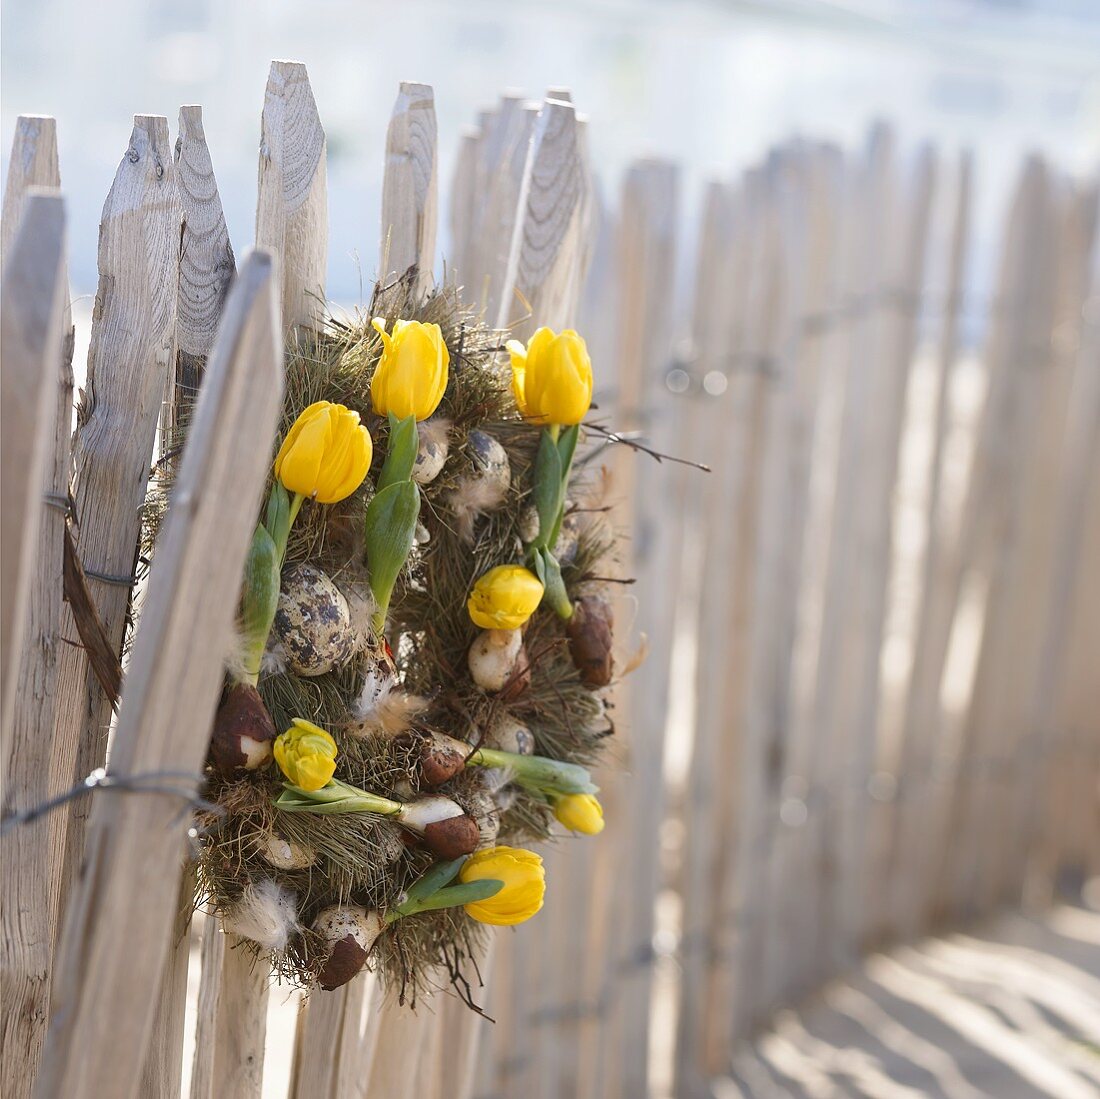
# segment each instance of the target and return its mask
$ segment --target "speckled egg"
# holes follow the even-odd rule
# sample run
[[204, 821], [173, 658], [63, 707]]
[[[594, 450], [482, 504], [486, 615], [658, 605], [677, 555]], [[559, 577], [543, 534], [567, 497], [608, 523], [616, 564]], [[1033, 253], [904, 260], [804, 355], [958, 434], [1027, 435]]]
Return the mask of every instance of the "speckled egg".
[[430, 430], [426, 424], [421, 426], [418, 450], [410, 478], [415, 482], [422, 485], [430, 484], [441, 472], [448, 456], [449, 444], [446, 430]]
[[481, 478], [487, 481], [499, 490], [502, 495], [507, 491], [510, 485], [510, 464], [503, 446], [493, 437], [479, 430], [473, 430], [468, 437], [468, 448], [474, 464]]
[[347, 600], [329, 576], [314, 566], [302, 563], [284, 571], [274, 624], [274, 632], [283, 648], [288, 668], [300, 676], [318, 676], [343, 665], [351, 658], [355, 648], [355, 634], [352, 628]]
[[561, 565], [571, 564], [576, 558], [578, 549], [579, 531], [579, 525], [575, 516], [567, 515], [563, 520], [556, 543], [553, 548], [554, 556]]
[[505, 711], [498, 714], [488, 728], [486, 738], [488, 745], [502, 750], [518, 754], [530, 755], [535, 753], [535, 740], [532, 731]]

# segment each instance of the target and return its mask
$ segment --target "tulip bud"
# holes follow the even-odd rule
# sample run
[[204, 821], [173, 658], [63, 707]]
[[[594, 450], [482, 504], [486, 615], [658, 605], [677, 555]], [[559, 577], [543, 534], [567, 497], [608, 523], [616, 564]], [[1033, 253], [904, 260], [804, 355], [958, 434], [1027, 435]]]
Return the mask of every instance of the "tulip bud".
[[478, 579], [468, 600], [468, 611], [473, 622], [484, 629], [501, 630], [514, 630], [524, 625], [540, 604], [544, 593], [544, 586], [534, 573], [520, 565], [502, 565], [491, 569]]
[[313, 929], [325, 942], [328, 956], [318, 974], [318, 982], [324, 991], [331, 991], [347, 983], [361, 971], [375, 943], [386, 926], [380, 914], [356, 905], [343, 905], [337, 904], [321, 909], [313, 923]]
[[554, 803], [554, 814], [558, 821], [571, 831], [588, 835], [598, 835], [604, 828], [603, 808], [595, 796], [586, 794], [574, 794], [557, 798]]
[[288, 491], [324, 504], [336, 503], [351, 495], [362, 483], [370, 467], [373, 450], [371, 438], [366, 428], [361, 425], [359, 414], [342, 405], [320, 400], [307, 407], [298, 417], [288, 433], [277, 455], [274, 468], [275, 475]]
[[326, 786], [335, 772], [337, 748], [335, 741], [325, 730], [303, 719], [295, 718], [291, 727], [275, 739], [274, 750], [276, 761], [289, 782], [305, 791], [316, 791]]
[[393, 321], [392, 333], [386, 333], [386, 320], [376, 317], [371, 324], [381, 337], [384, 345], [382, 354], [371, 381], [371, 397], [375, 411], [382, 415], [394, 415], [399, 421], [411, 416], [419, 421], [426, 419], [435, 412], [445, 392], [448, 380], [449, 355], [439, 324], [402, 320]]
[[472, 918], [484, 923], [502, 926], [515, 925], [532, 917], [541, 909], [545, 892], [545, 875], [541, 857], [530, 851], [502, 846], [475, 852], [464, 864], [459, 873], [460, 882], [465, 883], [489, 879], [502, 882], [504, 887], [490, 897], [464, 906], [466, 913]]
[[593, 384], [592, 368], [585, 342], [575, 331], [569, 329], [557, 334], [543, 326], [534, 333], [525, 348], [519, 341], [509, 341], [507, 347], [511, 356], [514, 396], [520, 412], [529, 420], [546, 425], [578, 425], [588, 412], [591, 403]]
[[601, 596], [589, 594], [576, 598], [573, 603], [574, 612], [566, 624], [570, 655], [583, 683], [590, 688], [606, 687], [611, 682], [613, 671], [613, 611], [607, 600]]
[[235, 683], [226, 695], [215, 717], [209, 752], [211, 762], [218, 773], [228, 778], [245, 771], [254, 770], [268, 763], [272, 757], [272, 745], [276, 738], [275, 726], [255, 687], [244, 683]]

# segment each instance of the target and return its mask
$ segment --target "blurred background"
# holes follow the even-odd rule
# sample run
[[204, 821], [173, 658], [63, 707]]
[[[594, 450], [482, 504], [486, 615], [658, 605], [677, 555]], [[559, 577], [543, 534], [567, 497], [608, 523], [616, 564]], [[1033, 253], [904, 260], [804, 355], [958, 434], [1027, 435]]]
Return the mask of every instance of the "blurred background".
[[[1100, 584], [1100, 361], [1096, 175], [1100, 160], [1100, 8], [1095, 0], [462, 0], [99, 0], [6, 0], [2, 15], [3, 172], [18, 114], [54, 114], [66, 199], [79, 383], [95, 290], [98, 217], [137, 112], [167, 115], [174, 134], [179, 104], [199, 103], [231, 240], [239, 256], [253, 238], [260, 117], [270, 58], [304, 61], [328, 142], [328, 297], [344, 306], [364, 301], [376, 273], [386, 130], [400, 80], [433, 86], [441, 199], [436, 272], [461, 252], [448, 202], [464, 141], [484, 158], [503, 94], [567, 88], [587, 128], [571, 163], [583, 293], [563, 309], [590, 340], [603, 410], [617, 427], [714, 469], [710, 475], [632, 455], [608, 463], [634, 577], [618, 626], [625, 659], [649, 633], [648, 663], [615, 694], [617, 771], [602, 775], [609, 827], [596, 843], [569, 842], [546, 856], [553, 891], [541, 922], [498, 940], [486, 1001], [497, 1027], [476, 1027], [450, 1003], [417, 1025], [360, 995], [362, 1048], [447, 1050], [464, 1069], [463, 1085], [410, 1074], [402, 1096], [557, 1099], [836, 1096], [1053, 1099], [1100, 1094], [1100, 724]], [[307, 1063], [297, 997], [276, 993], [269, 1004], [264, 1095], [314, 1096], [291, 1062]], [[201, 918], [193, 929], [187, 1050], [196, 1026]]]
[[[329, 294], [350, 303], [374, 273], [386, 114], [401, 79], [433, 84], [439, 125], [440, 180], [450, 180], [462, 128], [511, 87], [538, 99], [548, 87], [567, 86], [590, 121], [591, 163], [605, 186], [613, 187], [631, 158], [665, 156], [681, 164], [689, 219], [704, 180], [742, 168], [779, 138], [798, 133], [851, 145], [875, 118], [889, 118], [910, 145], [933, 137], [945, 152], [969, 145], [978, 156], [976, 279], [989, 269], [989, 244], [1019, 157], [1026, 151], [1042, 151], [1070, 170], [1085, 170], [1100, 158], [1100, 15], [1093, 0], [569, 0], [548, 5], [530, 0], [401, 0], [310, 0], [100, 0], [93, 20], [80, 0], [7, 0], [3, 7], [2, 122], [7, 134], [20, 112], [56, 116], [64, 181], [81, 181], [70, 193], [72, 280], [76, 294], [94, 293], [98, 215], [136, 112], [175, 116], [180, 103], [200, 103], [232, 241], [251, 240], [262, 89], [271, 57], [289, 57], [306, 63], [328, 136], [330, 225]], [[449, 255], [446, 218], [440, 236], [440, 255]]]

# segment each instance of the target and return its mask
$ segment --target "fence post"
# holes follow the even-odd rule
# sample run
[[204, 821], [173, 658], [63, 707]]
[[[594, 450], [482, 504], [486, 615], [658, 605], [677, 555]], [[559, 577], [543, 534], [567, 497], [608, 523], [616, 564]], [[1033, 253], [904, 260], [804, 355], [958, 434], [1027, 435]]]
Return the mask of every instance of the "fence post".
[[575, 315], [583, 274], [576, 259], [582, 244], [585, 225], [585, 194], [587, 181], [578, 140], [575, 110], [572, 104], [546, 99], [536, 120], [519, 193], [518, 207], [495, 327], [511, 328], [516, 338], [525, 340], [545, 317]]
[[[55, 1009], [36, 1095], [82, 1097], [136, 1095], [177, 894], [177, 880], [162, 870], [177, 864], [184, 844], [188, 806], [198, 788], [208, 726], [213, 717], [221, 684], [223, 655], [230, 643], [241, 570], [266, 472], [282, 391], [281, 345], [270, 258], [257, 252], [247, 260], [229, 299], [173, 496], [137, 634], [111, 761], [111, 773], [124, 788], [99, 794], [94, 808], [85, 870], [77, 883], [62, 935], [54, 992]], [[181, 696], [190, 700], [186, 709], [176, 705]]]
[[433, 90], [429, 85], [401, 82], [389, 124], [386, 141], [386, 168], [383, 176], [381, 254], [378, 277], [383, 282], [393, 274], [401, 275], [413, 265], [420, 265], [416, 289], [422, 295], [433, 283], [432, 262], [434, 258], [437, 226], [437, 133]]
[[695, 677], [688, 681], [695, 700], [691, 753], [680, 799], [684, 841], [676, 886], [680, 896], [693, 898], [681, 911], [679, 958], [681, 969], [674, 1094], [688, 1098], [709, 1093], [700, 1040], [705, 1028], [705, 993], [710, 965], [712, 861], [719, 839], [715, 825], [721, 808], [713, 762], [721, 749], [711, 702], [719, 676], [711, 674], [719, 653], [725, 653], [724, 591], [729, 572], [718, 564], [727, 558], [735, 524], [726, 521], [703, 537], [707, 512], [727, 514], [727, 491], [734, 483], [736, 471], [725, 459], [721, 443], [730, 433], [731, 370], [743, 294], [749, 220], [745, 215], [743, 191], [737, 184], [712, 183], [708, 188], [696, 251], [693, 328], [695, 355], [694, 385], [698, 386], [700, 451], [712, 465], [704, 504], [702, 486], [693, 525], [686, 533], [698, 548], [693, 561], [689, 552], [684, 572], [697, 569], [695, 638], [696, 644]]
[[1034, 157], [1025, 168], [1014, 203], [1004, 249], [995, 320], [987, 347], [988, 390], [975, 455], [961, 542], [963, 566], [983, 579], [985, 593], [982, 637], [968, 710], [961, 729], [955, 778], [943, 835], [955, 837], [943, 850], [941, 913], [957, 918], [982, 911], [984, 880], [978, 883], [984, 812], [989, 808], [993, 761], [1001, 755], [995, 742], [1001, 731], [996, 725], [997, 673], [1007, 651], [1005, 593], [1011, 581], [1019, 524], [1021, 472], [1031, 450], [1035, 422], [1030, 413], [1040, 387], [1042, 357], [1050, 334], [1051, 284], [1053, 272], [1052, 183], [1047, 167]]
[[[0, 717], [0, 755], [4, 773], [3, 818], [31, 809], [48, 798], [52, 688], [55, 678], [61, 571], [61, 533], [64, 529], [64, 494], [59, 508], [52, 503], [59, 472], [67, 485], [69, 393], [62, 354], [64, 316], [67, 312], [64, 203], [58, 194], [33, 191], [22, 195], [20, 229], [7, 250], [0, 326], [3, 360], [0, 389], [3, 412], [0, 507], [4, 516], [2, 542], [2, 596], [3, 702]], [[0, 1062], [0, 1088], [13, 1099], [28, 1094], [38, 1066], [48, 1013], [52, 944], [49, 821], [39, 817], [5, 838], [0, 866], [0, 1032], [4, 1052]]]
[[[93, 317], [86, 386], [78, 412], [73, 447], [75, 515], [74, 540], [110, 649], [100, 656], [115, 661], [123, 645], [135, 567], [143, 503], [158, 419], [174, 357], [181, 213], [165, 117], [139, 115], [103, 210], [99, 241], [99, 285]], [[85, 648], [65, 645], [59, 664], [52, 782], [63, 790], [103, 764], [114, 701], [97, 681]], [[57, 839], [64, 852], [60, 868], [60, 913], [64, 913], [71, 886], [83, 857], [88, 805], [79, 801], [56, 815]], [[79, 635], [71, 606], [63, 614], [61, 636], [73, 640]]]
[[284, 325], [314, 327], [323, 311], [328, 241], [326, 139], [304, 64], [276, 59], [271, 63], [262, 115], [255, 245], [275, 256], [279, 265]]
[[924, 841], [931, 789], [937, 757], [937, 741], [943, 725], [940, 715], [940, 680], [954, 606], [955, 538], [958, 532], [945, 513], [944, 470], [947, 441], [952, 426], [951, 403], [957, 358], [970, 229], [972, 158], [968, 151], [960, 157], [955, 184], [955, 201], [943, 319], [937, 351], [937, 395], [933, 426], [934, 438], [927, 476], [926, 530], [919, 610], [914, 631], [913, 656], [900, 733], [897, 806], [893, 819], [887, 868], [890, 885], [890, 907], [882, 930], [885, 938], [911, 939], [922, 930], [926, 912], [928, 848]]
[[[1065, 450], [1066, 477], [1061, 492], [1054, 565], [1051, 569], [1049, 604], [1027, 717], [1042, 778], [1021, 793], [1021, 835], [1028, 848], [1031, 875], [1025, 899], [1045, 903], [1053, 899], [1064, 853], [1058, 825], [1074, 821], [1073, 805], [1081, 806], [1080, 836], [1093, 835], [1091, 790], [1095, 789], [1100, 731], [1095, 726], [1093, 696], [1097, 593], [1095, 550], [1100, 532], [1100, 277], [1093, 273], [1091, 290], [1079, 315], [1082, 319], [1074, 382], [1074, 412], [1068, 428]], [[1073, 868], [1083, 877], [1095, 869], [1095, 860], [1086, 856]], [[1078, 196], [1078, 210], [1091, 198], [1090, 216], [1096, 217], [1096, 190]], [[1061, 344], [1068, 356], [1074, 354], [1072, 337]], [[1096, 244], [1094, 224], [1081, 228]]]
[[[878, 294], [886, 298], [881, 308], [876, 347], [869, 350], [881, 360], [869, 362], [868, 419], [863, 431], [857, 527], [850, 533], [854, 569], [851, 597], [856, 609], [851, 643], [855, 655], [849, 667], [856, 676], [840, 720], [852, 731], [850, 766], [840, 798], [842, 828], [839, 877], [835, 878], [840, 956], [857, 958], [868, 943], [869, 916], [875, 914], [875, 898], [867, 892], [884, 814], [873, 811], [890, 804], [897, 787], [877, 784], [876, 768], [883, 763], [880, 742], [882, 727], [881, 657], [887, 622], [888, 592], [894, 561], [894, 509], [907, 394], [922, 302], [931, 203], [935, 185], [936, 160], [933, 151], [926, 146], [918, 155], [908, 184], [890, 197], [891, 182], [885, 182], [884, 210], [887, 220], [875, 229], [886, 259]], [[880, 775], [888, 783], [889, 770]]]
[[204, 131], [201, 105], [180, 106], [175, 153], [176, 174], [181, 199], [184, 223], [180, 264], [177, 336], [176, 392], [172, 407], [194, 403], [207, 358], [213, 345], [226, 296], [235, 273], [236, 265]]

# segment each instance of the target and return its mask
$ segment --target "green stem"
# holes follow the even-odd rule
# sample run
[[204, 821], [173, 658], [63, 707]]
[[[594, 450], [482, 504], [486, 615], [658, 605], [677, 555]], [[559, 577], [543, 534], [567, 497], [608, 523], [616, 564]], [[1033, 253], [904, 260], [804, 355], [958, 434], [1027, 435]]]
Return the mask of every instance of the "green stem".
[[546, 795], [562, 795], [580, 793], [595, 793], [599, 790], [592, 782], [588, 771], [580, 765], [539, 756], [532, 756], [483, 747], [473, 752], [466, 761], [467, 766], [482, 766], [508, 769], [513, 772], [516, 781], [524, 787]]

